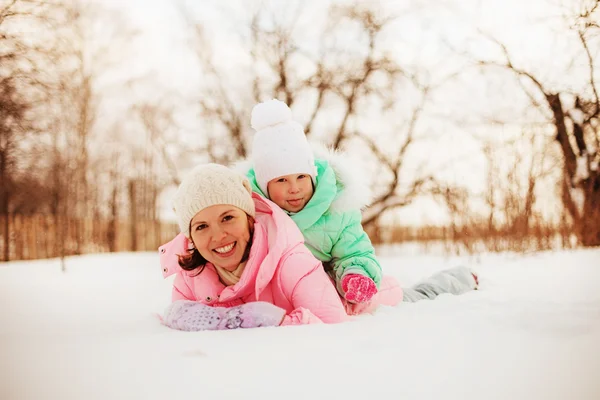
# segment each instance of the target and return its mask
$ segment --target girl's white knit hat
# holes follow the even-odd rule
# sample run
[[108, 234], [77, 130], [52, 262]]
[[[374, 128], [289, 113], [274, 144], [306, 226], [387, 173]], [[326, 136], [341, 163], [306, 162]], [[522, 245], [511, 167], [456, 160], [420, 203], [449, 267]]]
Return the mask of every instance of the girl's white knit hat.
[[267, 186], [268, 182], [275, 178], [287, 175], [304, 173], [310, 175], [314, 184], [317, 173], [313, 154], [301, 125], [292, 119], [292, 114], [290, 109], [285, 103], [278, 100], [274, 99], [256, 105], [252, 111], [251, 122], [252, 128], [256, 130], [254, 137], [252, 151], [252, 160], [257, 183], [264, 194], [268, 195]]
[[202, 164], [191, 170], [182, 181], [173, 199], [173, 209], [176, 215], [181, 232], [189, 238], [191, 220], [199, 212], [208, 207], [221, 204], [232, 205], [241, 209], [251, 216], [255, 217], [255, 207], [251, 196], [252, 190], [247, 178], [235, 171], [219, 164]]

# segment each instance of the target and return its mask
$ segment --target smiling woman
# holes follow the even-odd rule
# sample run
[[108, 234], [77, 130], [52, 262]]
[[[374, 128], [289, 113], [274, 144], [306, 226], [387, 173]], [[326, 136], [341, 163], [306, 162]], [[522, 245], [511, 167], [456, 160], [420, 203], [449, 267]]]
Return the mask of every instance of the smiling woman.
[[182, 233], [160, 249], [164, 277], [176, 274], [173, 289], [173, 304], [167, 308], [163, 321], [169, 327], [188, 331], [241, 328], [325, 322], [338, 323], [348, 319], [344, 306], [322, 265], [303, 244], [303, 236], [292, 220], [277, 205], [253, 193], [246, 177], [224, 166], [213, 164], [197, 166], [183, 181], [173, 199], [174, 210]]

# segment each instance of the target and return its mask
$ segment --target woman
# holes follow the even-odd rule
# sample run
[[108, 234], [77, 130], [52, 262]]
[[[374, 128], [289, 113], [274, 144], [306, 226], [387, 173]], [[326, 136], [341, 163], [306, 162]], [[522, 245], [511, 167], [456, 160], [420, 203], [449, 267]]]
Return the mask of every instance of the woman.
[[180, 185], [173, 201], [174, 209], [182, 234], [159, 249], [164, 277], [175, 274], [172, 303], [165, 312], [162, 322], [173, 328], [190, 331], [317, 323], [335, 323], [345, 321], [349, 318], [338, 294], [321, 264], [303, 244], [303, 237], [293, 221], [276, 205], [252, 192], [248, 179], [227, 167], [215, 164], [204, 164], [193, 169]]

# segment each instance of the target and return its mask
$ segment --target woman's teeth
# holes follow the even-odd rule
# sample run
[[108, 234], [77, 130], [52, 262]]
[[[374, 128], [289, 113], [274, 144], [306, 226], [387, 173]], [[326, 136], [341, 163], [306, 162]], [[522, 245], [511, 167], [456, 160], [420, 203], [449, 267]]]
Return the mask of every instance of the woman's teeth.
[[232, 250], [235, 244], [235, 242], [230, 244], [229, 245], [214, 249], [217, 253], [226, 253]]

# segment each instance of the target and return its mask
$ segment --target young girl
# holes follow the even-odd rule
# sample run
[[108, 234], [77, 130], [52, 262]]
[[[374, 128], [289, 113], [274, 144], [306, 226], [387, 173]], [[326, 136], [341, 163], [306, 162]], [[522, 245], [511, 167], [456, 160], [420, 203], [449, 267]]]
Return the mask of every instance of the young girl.
[[[301, 125], [293, 120], [290, 108], [283, 102], [274, 99], [255, 106], [252, 112], [251, 126], [256, 130], [251, 157], [252, 167], [246, 173], [255, 192], [269, 199], [287, 212], [302, 232], [306, 245], [317, 259], [322, 261], [326, 269], [335, 281], [338, 293], [349, 302], [357, 305], [369, 302], [382, 286], [382, 271], [371, 242], [361, 225], [361, 209], [367, 205], [370, 192], [368, 182], [362, 170], [341, 154], [325, 151], [321, 157], [315, 159]], [[464, 267], [440, 275], [442, 280], [460, 281], [453, 289], [446, 284], [430, 290], [426, 296], [405, 288], [404, 300], [409, 301], [434, 297], [441, 293], [450, 292], [457, 294], [476, 287], [475, 277]]]
[[338, 292], [350, 303], [366, 303], [376, 294], [382, 278], [381, 267], [375, 256], [374, 249], [361, 224], [361, 209], [368, 203], [369, 189], [365, 180], [359, 179], [363, 174], [340, 155], [330, 152], [323, 157], [315, 160], [301, 125], [292, 120], [291, 111], [285, 103], [277, 100], [271, 100], [254, 107], [252, 114], [252, 126], [256, 131], [251, 159], [253, 168], [246, 172], [254, 191], [272, 201], [288, 213], [303, 233], [306, 245], [317, 258], [323, 262], [326, 269], [334, 279]]

